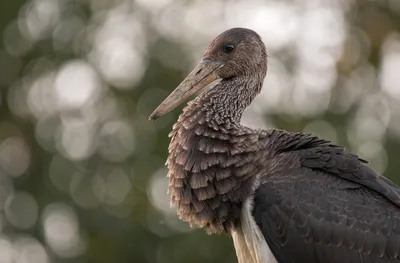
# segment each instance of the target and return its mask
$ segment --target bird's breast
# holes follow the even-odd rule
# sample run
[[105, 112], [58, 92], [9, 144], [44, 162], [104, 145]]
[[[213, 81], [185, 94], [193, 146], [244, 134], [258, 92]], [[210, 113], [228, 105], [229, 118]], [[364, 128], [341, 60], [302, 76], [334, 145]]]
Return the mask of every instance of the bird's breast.
[[183, 118], [182, 123], [177, 123], [170, 135], [171, 139], [167, 163], [169, 180], [169, 192], [171, 196], [171, 203], [176, 206], [179, 218], [195, 226], [204, 227], [209, 233], [228, 232], [238, 224], [240, 218], [242, 203], [252, 190], [252, 175], [257, 173], [256, 167], [246, 153], [231, 155], [236, 146], [232, 141], [232, 134], [211, 128], [207, 123], [189, 121], [185, 122]]

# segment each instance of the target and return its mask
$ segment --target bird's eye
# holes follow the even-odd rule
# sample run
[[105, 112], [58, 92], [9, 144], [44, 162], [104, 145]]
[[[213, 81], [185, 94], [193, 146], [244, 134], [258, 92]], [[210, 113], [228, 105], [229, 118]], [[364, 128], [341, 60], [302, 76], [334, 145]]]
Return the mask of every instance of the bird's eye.
[[230, 53], [234, 50], [235, 46], [232, 44], [225, 44], [223, 47], [223, 51], [226, 53]]

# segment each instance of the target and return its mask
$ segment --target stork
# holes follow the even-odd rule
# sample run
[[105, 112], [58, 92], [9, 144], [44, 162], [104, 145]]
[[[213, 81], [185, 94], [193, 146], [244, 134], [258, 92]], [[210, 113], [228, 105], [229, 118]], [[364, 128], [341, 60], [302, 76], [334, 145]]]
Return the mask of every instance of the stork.
[[170, 133], [171, 140], [167, 162], [171, 203], [176, 206], [179, 218], [193, 226], [204, 228], [209, 234], [226, 233], [232, 237], [239, 263], [400, 263], [400, 188], [388, 179], [380, 175], [368, 166], [366, 161], [340, 147], [313, 135], [273, 129], [266, 130], [249, 128], [240, 124], [242, 114], [261, 90], [267, 71], [267, 54], [265, 45], [257, 33], [249, 29], [233, 28], [222, 33], [210, 43], [200, 63], [166, 99], [158, 106], [149, 119], [153, 120], [167, 113], [195, 94], [201, 92], [196, 98], [188, 103]]

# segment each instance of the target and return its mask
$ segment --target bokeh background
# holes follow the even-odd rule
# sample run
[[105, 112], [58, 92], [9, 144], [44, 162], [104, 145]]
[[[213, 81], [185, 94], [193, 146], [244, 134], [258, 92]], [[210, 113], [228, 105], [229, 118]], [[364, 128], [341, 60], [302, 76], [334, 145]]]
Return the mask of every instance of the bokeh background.
[[179, 113], [179, 109], [154, 122], [148, 122], [147, 118], [152, 111], [183, 78], [200, 59], [209, 41], [222, 31], [237, 26], [255, 29], [263, 38], [269, 51], [269, 70], [263, 91], [243, 117], [243, 122], [253, 127], [274, 128], [315, 133], [344, 146], [371, 162], [371, 167], [400, 184], [400, 0], [275, 0], [228, 0], [224, 1], [204, 0], [0, 0], [0, 7], [0, 226], [0, 263], [185, 263], [190, 262], [225, 263], [236, 262], [232, 241], [226, 236], [208, 236], [201, 230], [194, 230], [178, 220], [173, 209], [169, 207], [165, 162], [169, 140], [167, 135]]

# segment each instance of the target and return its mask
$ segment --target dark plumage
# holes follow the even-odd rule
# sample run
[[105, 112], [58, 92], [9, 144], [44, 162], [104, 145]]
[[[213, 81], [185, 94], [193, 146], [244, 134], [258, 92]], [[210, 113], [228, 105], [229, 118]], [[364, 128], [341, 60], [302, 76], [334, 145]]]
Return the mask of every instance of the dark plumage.
[[[154, 119], [164, 114], [201, 89], [219, 78], [220, 82], [203, 92], [184, 109], [170, 134], [171, 140], [167, 162], [171, 202], [178, 207], [178, 218], [205, 229], [210, 233], [230, 233], [245, 241], [247, 252], [242, 250], [241, 243], [234, 236], [239, 262], [268, 262], [255, 254], [247, 239], [247, 233], [243, 233], [245, 202], [250, 201], [251, 216], [277, 261], [281, 263], [321, 262], [344, 263], [400, 262], [400, 188], [389, 180], [377, 174], [358, 157], [327, 141], [311, 135], [277, 130], [257, 130], [242, 126], [240, 120], [243, 112], [260, 91], [267, 71], [267, 56], [265, 47], [260, 37], [253, 31], [241, 28], [234, 28], [223, 33], [210, 43], [201, 63], [167, 99], [157, 108], [150, 118]], [[246, 252], [253, 255], [244, 260]]]

